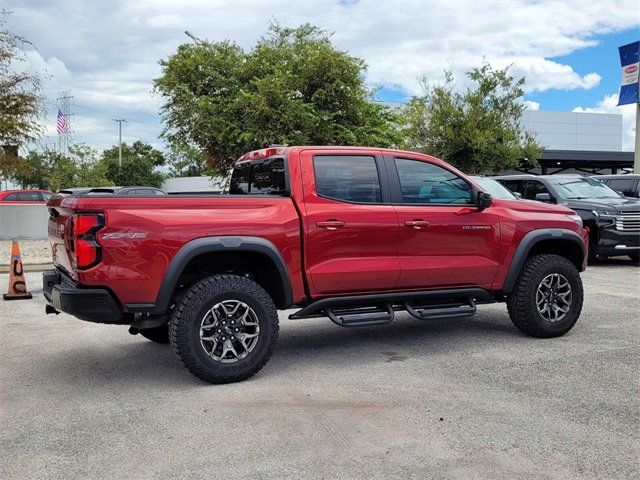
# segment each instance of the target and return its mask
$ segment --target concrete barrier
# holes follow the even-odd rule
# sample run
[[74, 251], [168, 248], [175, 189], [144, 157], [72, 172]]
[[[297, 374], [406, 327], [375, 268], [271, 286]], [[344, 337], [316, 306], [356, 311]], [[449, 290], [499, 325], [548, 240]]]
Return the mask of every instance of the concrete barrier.
[[42, 204], [16, 204], [2, 203], [0, 206], [0, 240], [8, 240], [14, 238], [40, 240], [48, 238], [48, 222], [49, 214], [46, 205]]

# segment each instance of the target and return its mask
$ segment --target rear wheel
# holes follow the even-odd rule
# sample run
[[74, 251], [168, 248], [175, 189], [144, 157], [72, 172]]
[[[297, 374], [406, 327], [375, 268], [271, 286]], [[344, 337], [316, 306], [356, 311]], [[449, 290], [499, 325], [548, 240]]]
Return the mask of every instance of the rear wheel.
[[530, 257], [525, 264], [513, 292], [507, 298], [508, 311], [511, 319], [515, 326], [528, 335], [543, 338], [555, 337], [563, 335], [571, 329], [577, 321], [581, 312], [583, 300], [583, 287], [579, 273], [575, 266], [567, 259], [558, 255], [542, 254]]
[[196, 377], [211, 383], [226, 383], [244, 380], [255, 374], [265, 365], [272, 353], [278, 336], [278, 317], [276, 308], [271, 298], [263, 288], [247, 278], [230, 275], [215, 275], [197, 282], [178, 301], [173, 311], [169, 326], [170, 343], [184, 364]]

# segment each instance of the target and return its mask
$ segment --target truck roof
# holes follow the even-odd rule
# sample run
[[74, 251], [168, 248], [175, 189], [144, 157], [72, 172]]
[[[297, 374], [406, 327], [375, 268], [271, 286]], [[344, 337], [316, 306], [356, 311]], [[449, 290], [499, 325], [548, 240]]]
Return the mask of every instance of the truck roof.
[[436, 159], [437, 158], [420, 152], [410, 152], [403, 150], [378, 147], [357, 146], [327, 145], [300, 145], [296, 146], [272, 145], [266, 148], [248, 152], [241, 156], [236, 162], [237, 163], [268, 158], [274, 156], [285, 155], [294, 150], [312, 149], [317, 150], [343, 150], [364, 151], [369, 152], [373, 150], [395, 153], [410, 153], [419, 155], [430, 158]]

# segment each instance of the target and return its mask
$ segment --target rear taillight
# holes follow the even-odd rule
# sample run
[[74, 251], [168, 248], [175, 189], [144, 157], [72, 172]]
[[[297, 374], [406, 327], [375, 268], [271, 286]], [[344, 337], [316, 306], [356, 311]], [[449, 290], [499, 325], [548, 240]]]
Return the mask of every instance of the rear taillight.
[[73, 235], [70, 244], [71, 255], [74, 268], [81, 269], [87, 269], [99, 263], [101, 256], [101, 248], [96, 238], [96, 232], [104, 226], [104, 215], [96, 213], [84, 213], [73, 216], [71, 224]]

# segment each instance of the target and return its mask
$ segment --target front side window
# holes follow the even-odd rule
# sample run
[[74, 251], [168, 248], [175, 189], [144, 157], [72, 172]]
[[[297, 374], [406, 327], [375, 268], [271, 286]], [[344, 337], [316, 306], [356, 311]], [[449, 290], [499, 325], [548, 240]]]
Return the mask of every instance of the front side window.
[[501, 180], [503, 179], [499, 180], [506, 188], [512, 192], [516, 192], [521, 194], [523, 198], [524, 196], [524, 188], [525, 182], [521, 180]]
[[631, 179], [613, 179], [604, 183], [614, 190], [622, 193], [626, 196], [634, 196], [634, 188], [635, 180]]
[[527, 187], [524, 197], [526, 199], [535, 200], [537, 194], [546, 193], [552, 195], [547, 188], [542, 182], [538, 181], [529, 181]]
[[381, 203], [381, 190], [375, 158], [371, 156], [323, 156], [314, 156], [313, 161], [315, 174], [317, 195], [337, 200], [357, 203]]
[[400, 159], [396, 158], [395, 163], [398, 173], [404, 203], [417, 204], [429, 204], [448, 205], [473, 204], [471, 185], [464, 180], [448, 170], [430, 163], [416, 160]]

